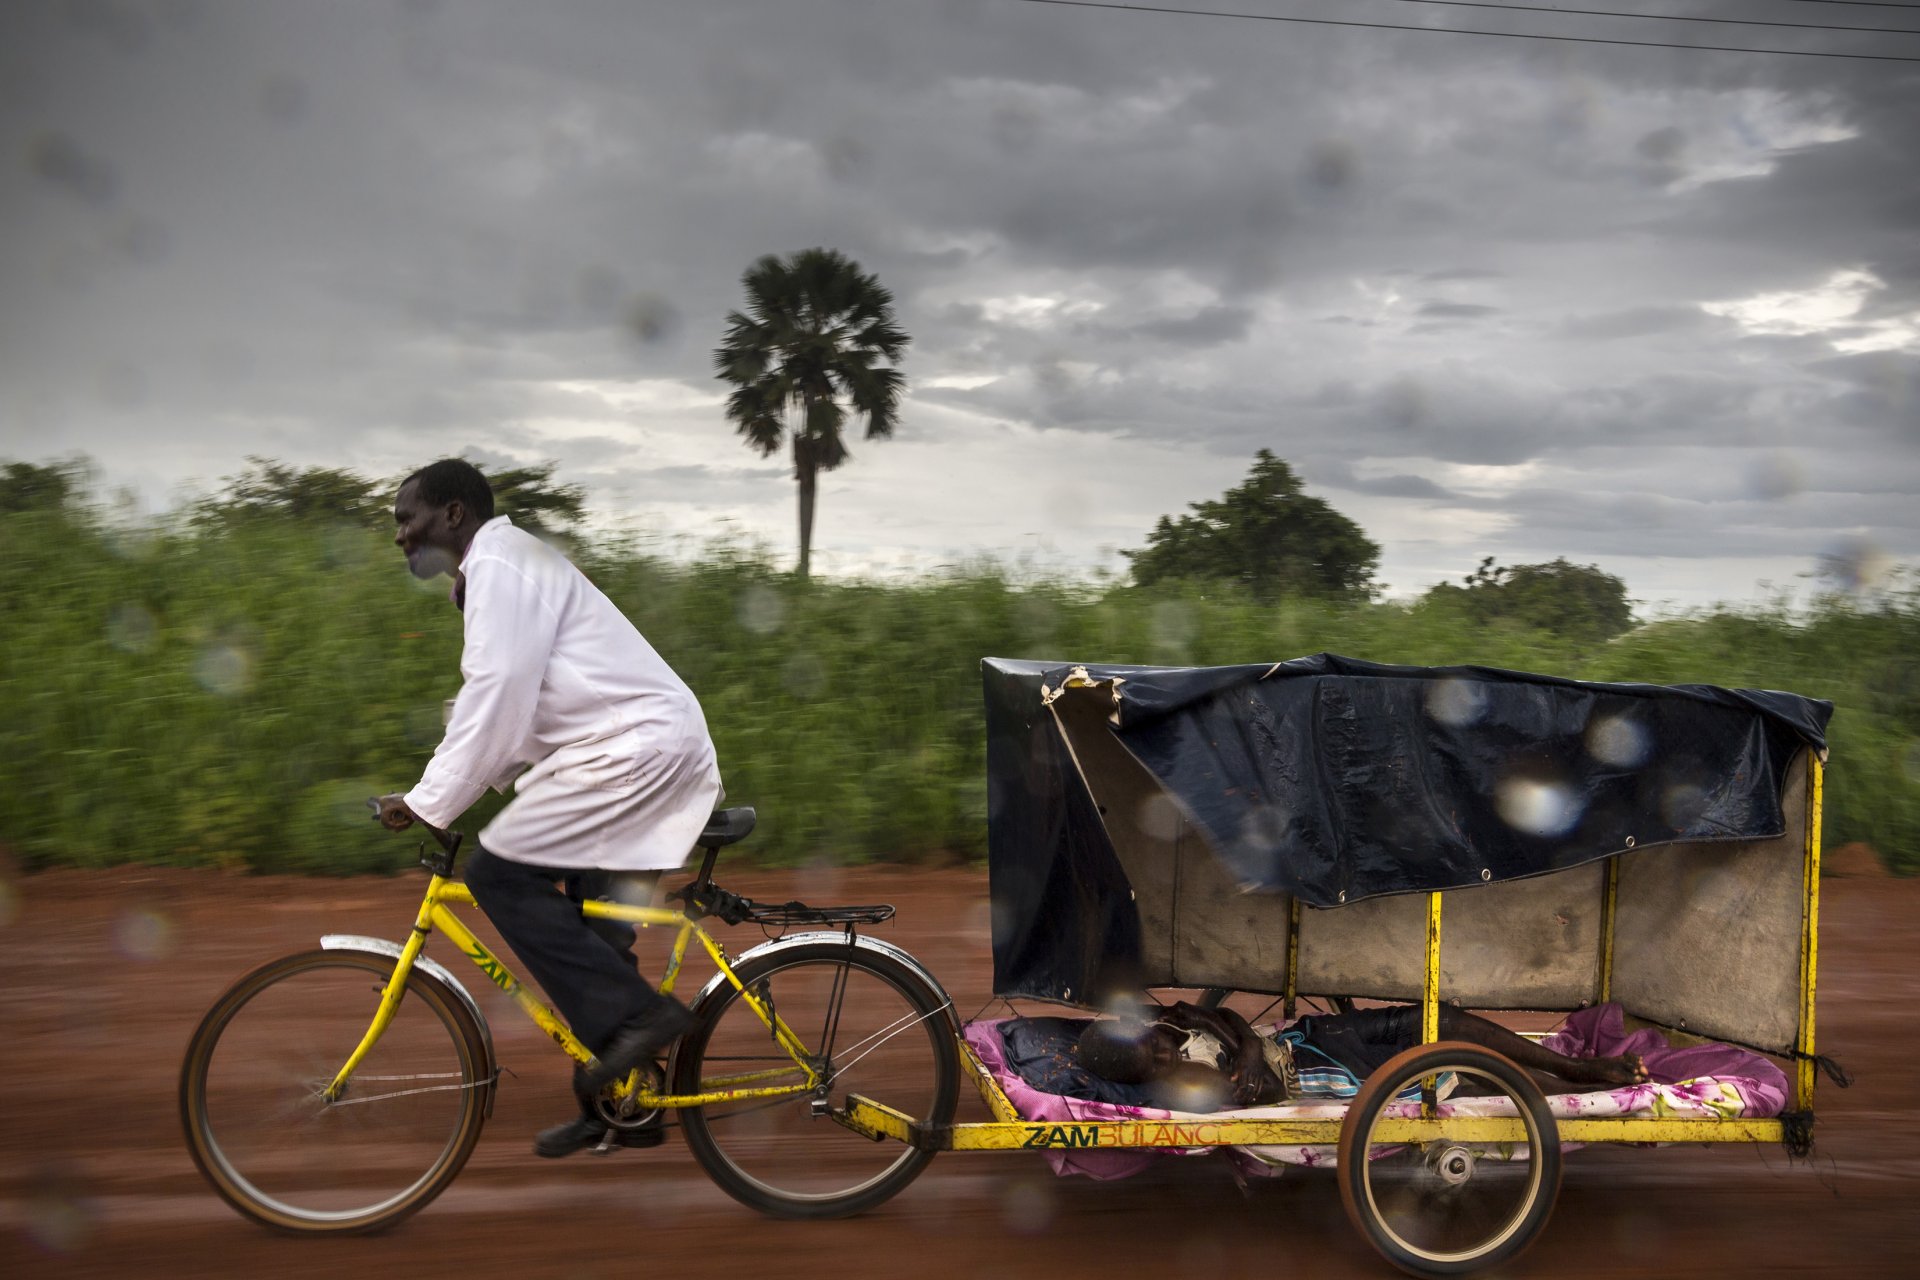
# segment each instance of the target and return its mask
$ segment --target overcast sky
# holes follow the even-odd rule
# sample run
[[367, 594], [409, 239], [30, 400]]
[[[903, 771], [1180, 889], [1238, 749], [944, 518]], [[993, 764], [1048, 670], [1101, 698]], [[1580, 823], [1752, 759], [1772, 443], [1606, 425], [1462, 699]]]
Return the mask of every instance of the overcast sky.
[[[749, 452], [723, 417], [710, 354], [754, 258], [824, 244], [854, 258], [895, 292], [911, 386], [895, 439], [866, 443], [822, 485], [815, 563], [830, 574], [922, 570], [983, 554], [1057, 570], [1117, 569], [1159, 516], [1222, 493], [1269, 447], [1384, 546], [1382, 577], [1398, 596], [1468, 573], [1480, 559], [1599, 563], [1650, 608], [1755, 600], [1762, 582], [1803, 587], [1825, 553], [1876, 566], [1920, 559], [1920, 66], [1285, 24], [987, 0], [328, 0], [9, 1], [0, 29], [0, 458], [37, 460], [82, 451], [154, 511], [241, 469], [248, 454], [389, 475], [452, 452], [490, 463], [556, 460], [598, 513], [685, 549], [728, 529], [793, 558], [794, 493], [787, 465]], [[1197, 0], [1194, 7], [1496, 30], [1920, 56], [1920, 37], [1517, 14], [1379, 0]], [[1593, 8], [1920, 29], [1920, 10], [1758, 0], [1615, 0]]]

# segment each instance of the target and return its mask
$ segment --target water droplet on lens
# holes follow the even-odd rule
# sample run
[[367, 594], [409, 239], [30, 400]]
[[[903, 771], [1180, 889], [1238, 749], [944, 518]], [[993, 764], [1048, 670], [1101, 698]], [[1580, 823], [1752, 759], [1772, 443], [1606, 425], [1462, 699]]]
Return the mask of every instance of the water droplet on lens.
[[1852, 592], [1869, 592], [1883, 585], [1893, 569], [1894, 561], [1876, 542], [1862, 534], [1843, 539], [1819, 557], [1819, 575], [1841, 590]]
[[1650, 744], [1650, 735], [1644, 727], [1622, 716], [1603, 716], [1590, 722], [1585, 735], [1585, 743], [1590, 754], [1598, 761], [1619, 768], [1636, 768], [1646, 760]]
[[1774, 452], [1762, 456], [1751, 465], [1748, 472], [1749, 489], [1755, 497], [1763, 500], [1776, 501], [1792, 497], [1803, 491], [1806, 486], [1804, 470], [1796, 458], [1784, 452]]
[[1005, 1229], [1017, 1235], [1037, 1235], [1047, 1231], [1055, 1214], [1056, 1192], [1051, 1182], [1023, 1178], [1010, 1181], [1002, 1192], [1001, 1215]]
[[823, 691], [827, 674], [824, 664], [813, 653], [801, 652], [793, 655], [785, 665], [782, 675], [783, 685], [792, 696], [804, 700], [813, 699]]
[[1321, 187], [1330, 190], [1345, 188], [1353, 182], [1358, 168], [1358, 160], [1353, 147], [1343, 140], [1328, 140], [1317, 143], [1312, 149], [1308, 157], [1307, 171], [1312, 181]]
[[1142, 832], [1152, 839], [1171, 843], [1178, 835], [1182, 818], [1178, 804], [1164, 792], [1152, 792], [1143, 799], [1135, 817]]
[[1211, 1113], [1223, 1109], [1229, 1101], [1227, 1081], [1223, 1075], [1209, 1078], [1196, 1075], [1181, 1079], [1173, 1086], [1171, 1101], [1173, 1110], [1199, 1114]]
[[170, 920], [157, 911], [144, 910], [126, 913], [116, 923], [114, 933], [116, 944], [121, 953], [134, 960], [153, 961], [162, 958], [172, 950], [173, 929]]
[[1676, 831], [1685, 831], [1694, 825], [1705, 811], [1708, 803], [1706, 793], [1699, 787], [1690, 783], [1677, 783], [1666, 788], [1661, 797], [1660, 806], [1663, 819]]
[[25, 1233], [42, 1249], [55, 1253], [71, 1253], [84, 1247], [94, 1234], [96, 1213], [84, 1196], [84, 1186], [77, 1172], [62, 1166], [43, 1167], [29, 1173], [26, 1186], [30, 1188], [21, 1207]]
[[1578, 823], [1583, 807], [1571, 789], [1558, 782], [1536, 778], [1513, 778], [1500, 783], [1496, 789], [1496, 804], [1501, 818], [1517, 831], [1538, 837], [1551, 837], [1565, 834]]
[[626, 315], [626, 324], [629, 332], [640, 341], [649, 344], [664, 341], [677, 329], [679, 318], [677, 310], [668, 300], [651, 294], [640, 294], [629, 303]]
[[252, 675], [252, 658], [246, 650], [235, 644], [213, 644], [204, 650], [194, 664], [194, 678], [206, 691], [222, 696], [232, 697], [243, 693], [250, 687]]
[[1179, 661], [1185, 659], [1196, 630], [1192, 606], [1182, 601], [1168, 600], [1156, 603], [1149, 614], [1149, 632], [1150, 642], [1159, 656], [1165, 661]]
[[1479, 722], [1485, 716], [1487, 700], [1485, 692], [1480, 683], [1455, 677], [1447, 677], [1434, 682], [1427, 692], [1426, 710], [1433, 719], [1449, 727], [1465, 727]]
[[1013, 609], [1014, 620], [1022, 642], [1036, 648], [1046, 648], [1054, 643], [1058, 620], [1058, 606], [1051, 598], [1030, 590], [1019, 598]]
[[86, 151], [71, 138], [59, 133], [44, 133], [35, 138], [28, 147], [28, 167], [35, 176], [90, 205], [103, 206], [110, 203], [117, 193], [118, 177], [111, 165]]
[[157, 637], [157, 625], [151, 613], [138, 604], [123, 604], [114, 609], [108, 620], [107, 635], [109, 643], [123, 652], [144, 653], [151, 650]]
[[440, 704], [411, 708], [404, 717], [404, 730], [407, 740], [416, 747], [429, 748], [437, 746], [444, 736], [443, 710]]
[[1264, 853], [1270, 852], [1279, 846], [1287, 834], [1290, 823], [1290, 813], [1275, 805], [1261, 803], [1243, 818], [1239, 834], [1241, 844]]
[[767, 635], [777, 630], [784, 624], [786, 609], [785, 601], [777, 591], [765, 584], [754, 584], [741, 592], [736, 603], [736, 615], [743, 628], [756, 635]]

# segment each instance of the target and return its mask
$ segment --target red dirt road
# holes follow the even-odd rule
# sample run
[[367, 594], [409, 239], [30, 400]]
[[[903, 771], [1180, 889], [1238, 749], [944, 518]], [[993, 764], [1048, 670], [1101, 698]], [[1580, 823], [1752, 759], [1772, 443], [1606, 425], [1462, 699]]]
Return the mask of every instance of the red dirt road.
[[[684, 1272], [892, 1277], [1391, 1275], [1346, 1223], [1331, 1176], [1302, 1171], [1241, 1192], [1221, 1159], [1174, 1160], [1119, 1184], [1052, 1178], [1036, 1156], [944, 1155], [902, 1196], [867, 1217], [821, 1224], [777, 1223], [740, 1207], [710, 1184], [676, 1139], [653, 1151], [545, 1162], [528, 1155], [531, 1134], [570, 1111], [564, 1063], [539, 1034], [503, 1001], [488, 1009], [508, 1077], [474, 1158], [453, 1188], [415, 1218], [382, 1237], [321, 1241], [280, 1237], [240, 1220], [204, 1186], [184, 1150], [175, 1111], [176, 1073], [185, 1041], [205, 1008], [239, 974], [276, 955], [312, 947], [323, 931], [402, 937], [417, 904], [422, 879], [315, 881], [140, 869], [109, 873], [52, 872], [13, 881], [0, 896], [0, 1276], [304, 1276], [488, 1274], [584, 1278]], [[1920, 1266], [1920, 1109], [1911, 1085], [1920, 980], [1920, 880], [1832, 879], [1823, 888], [1819, 1045], [1856, 1074], [1851, 1091], [1822, 1085], [1815, 1160], [1793, 1164], [1776, 1148], [1585, 1151], [1570, 1158], [1557, 1211], [1539, 1242], [1510, 1276], [1913, 1275]], [[816, 873], [738, 871], [726, 881], [758, 898], [896, 902], [901, 914], [881, 932], [926, 961], [969, 1016], [990, 998], [985, 875], [961, 870], [859, 869]], [[741, 951], [758, 935], [736, 929], [728, 944]]]

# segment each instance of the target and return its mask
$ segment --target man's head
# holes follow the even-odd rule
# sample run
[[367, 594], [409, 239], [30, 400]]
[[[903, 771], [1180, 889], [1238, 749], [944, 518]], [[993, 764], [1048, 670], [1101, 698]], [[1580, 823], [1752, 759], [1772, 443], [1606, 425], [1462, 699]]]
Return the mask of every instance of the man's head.
[[492, 518], [494, 505], [491, 487], [478, 469], [462, 459], [444, 459], [417, 470], [402, 482], [395, 500], [396, 543], [406, 555], [410, 572], [422, 579], [456, 571], [469, 543], [482, 525]]

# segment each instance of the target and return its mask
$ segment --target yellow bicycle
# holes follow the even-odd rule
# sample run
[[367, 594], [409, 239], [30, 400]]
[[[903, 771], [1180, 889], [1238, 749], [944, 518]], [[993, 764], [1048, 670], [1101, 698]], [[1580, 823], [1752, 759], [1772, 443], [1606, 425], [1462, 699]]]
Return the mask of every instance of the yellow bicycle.
[[[438, 846], [422, 856], [432, 877], [406, 942], [329, 934], [319, 948], [271, 962], [240, 979], [207, 1013], [188, 1045], [180, 1081], [181, 1112], [190, 1153], [215, 1190], [243, 1215], [274, 1228], [301, 1233], [357, 1233], [387, 1227], [425, 1206], [460, 1173], [492, 1109], [501, 1071], [485, 1013], [452, 972], [423, 953], [430, 937], [441, 934], [579, 1064], [594, 1057], [452, 911], [474, 903], [469, 890], [452, 878], [460, 837], [433, 831]], [[658, 1123], [674, 1112], [696, 1159], [720, 1187], [749, 1206], [783, 1218], [835, 1218], [872, 1208], [908, 1185], [932, 1157], [931, 1149], [874, 1141], [846, 1125], [850, 1096], [943, 1126], [951, 1123], [958, 1092], [957, 1017], [939, 982], [905, 950], [857, 931], [892, 917], [893, 907], [762, 904], [728, 893], [711, 881], [717, 851], [751, 833], [753, 809], [716, 812], [699, 841], [705, 860], [675, 909], [587, 901], [583, 914], [677, 931], [659, 990], [670, 993], [696, 938], [718, 971], [689, 1004], [696, 1021], [663, 1064], [647, 1064], [591, 1100], [602, 1118], [619, 1131]], [[759, 925], [784, 934], [733, 958], [699, 923], [704, 918]]]

